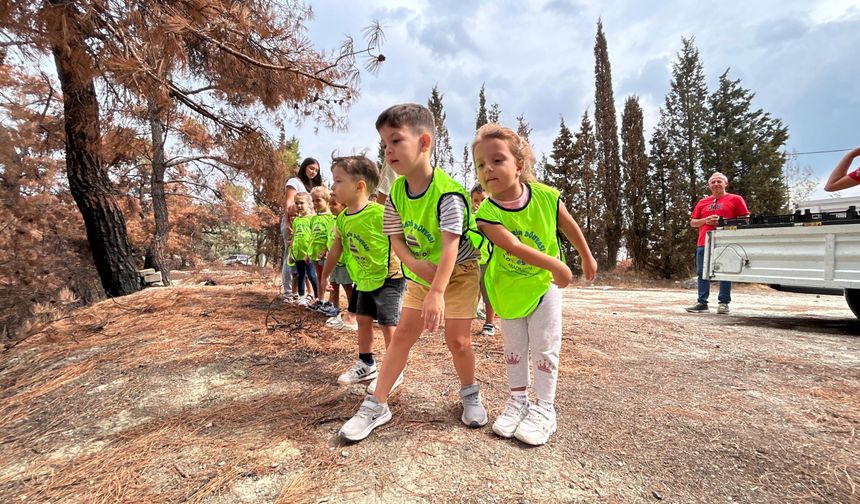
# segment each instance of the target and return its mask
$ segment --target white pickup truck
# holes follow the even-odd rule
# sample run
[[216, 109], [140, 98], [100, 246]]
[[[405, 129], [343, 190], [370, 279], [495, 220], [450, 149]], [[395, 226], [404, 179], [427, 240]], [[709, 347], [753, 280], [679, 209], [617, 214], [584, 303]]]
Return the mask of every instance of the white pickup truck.
[[722, 220], [718, 228], [708, 233], [705, 248], [703, 277], [711, 280], [767, 284], [779, 290], [816, 293], [843, 294], [853, 313], [860, 319], [860, 213], [860, 197], [810, 200], [799, 205], [794, 214], [775, 216], [753, 216], [749, 219]]

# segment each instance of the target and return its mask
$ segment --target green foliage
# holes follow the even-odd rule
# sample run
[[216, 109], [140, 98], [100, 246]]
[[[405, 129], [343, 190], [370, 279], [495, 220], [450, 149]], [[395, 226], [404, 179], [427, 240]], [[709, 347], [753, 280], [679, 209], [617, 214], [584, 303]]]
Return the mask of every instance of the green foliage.
[[602, 22], [598, 21], [594, 50], [595, 60], [595, 133], [597, 145], [597, 162], [599, 177], [602, 184], [602, 200], [605, 206], [603, 225], [603, 231], [606, 248], [606, 254], [595, 256], [602, 268], [607, 270], [614, 267], [622, 236], [623, 222], [621, 211], [622, 188], [621, 183], [621, 166], [619, 155], [618, 134], [610, 65], [606, 40], [603, 31]]
[[742, 87], [739, 80], [730, 80], [727, 69], [720, 77], [718, 89], [712, 94], [709, 100], [711, 111], [707, 137], [703, 154], [706, 166], [712, 171], [720, 171], [728, 177], [730, 182], [729, 191], [742, 195], [754, 213], [774, 214], [786, 212], [788, 207], [787, 188], [783, 172], [787, 157], [783, 150], [788, 137], [788, 131], [781, 121], [761, 109], [752, 110], [753, 92]]
[[483, 125], [488, 123], [487, 111], [486, 107], [485, 86], [483, 83], [479, 92], [479, 105], [476, 120], [476, 127], [475, 125], [476, 132]]
[[646, 196], [649, 190], [648, 173], [649, 160], [647, 155], [643, 127], [643, 111], [636, 96], [631, 96], [626, 100], [622, 118], [621, 140], [622, 144], [622, 159], [624, 182], [624, 212], [626, 228], [625, 238], [628, 251], [636, 270], [643, 270], [648, 253], [648, 220]]

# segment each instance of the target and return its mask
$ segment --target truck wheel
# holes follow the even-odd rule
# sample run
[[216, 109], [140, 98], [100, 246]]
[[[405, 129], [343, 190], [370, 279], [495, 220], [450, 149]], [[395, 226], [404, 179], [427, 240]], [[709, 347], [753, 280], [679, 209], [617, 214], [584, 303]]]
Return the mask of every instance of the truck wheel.
[[858, 319], [860, 316], [860, 289], [845, 289], [844, 294], [846, 300], [849, 307]]

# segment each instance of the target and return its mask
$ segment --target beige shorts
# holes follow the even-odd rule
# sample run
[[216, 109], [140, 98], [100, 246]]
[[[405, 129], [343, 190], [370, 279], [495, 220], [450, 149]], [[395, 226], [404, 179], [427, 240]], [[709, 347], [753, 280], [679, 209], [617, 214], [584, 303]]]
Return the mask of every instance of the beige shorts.
[[[444, 295], [444, 302], [445, 308], [444, 319], [475, 319], [478, 301], [480, 273], [477, 261], [470, 261], [455, 266]], [[423, 307], [424, 300], [430, 288], [413, 281], [408, 281], [406, 292], [403, 298], [403, 308], [412, 308], [420, 311]]]

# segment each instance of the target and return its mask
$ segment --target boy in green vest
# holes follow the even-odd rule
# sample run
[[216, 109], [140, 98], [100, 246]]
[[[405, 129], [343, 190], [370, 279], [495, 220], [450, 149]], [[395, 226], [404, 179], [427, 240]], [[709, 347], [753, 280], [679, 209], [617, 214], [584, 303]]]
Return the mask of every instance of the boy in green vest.
[[[352, 156], [334, 159], [332, 164], [333, 184], [332, 190], [335, 197], [347, 207], [336, 216], [334, 238], [323, 269], [322, 278], [328, 278], [344, 252], [349, 251], [346, 266], [355, 285], [349, 300], [348, 312], [356, 314], [359, 352], [359, 358], [353, 366], [338, 378], [338, 383], [348, 385], [377, 378], [377, 367], [372, 351], [374, 318], [378, 321], [387, 347], [399, 321], [402, 294], [405, 288], [405, 281], [400, 269], [400, 262], [391, 250], [390, 239], [382, 233], [383, 206], [369, 200], [369, 195], [379, 181], [379, 175], [375, 163], [364, 156]], [[373, 381], [369, 388], [375, 387]]]
[[487, 424], [487, 415], [475, 376], [475, 359], [471, 347], [470, 328], [477, 309], [480, 254], [476, 246], [480, 241], [466, 190], [443, 171], [431, 165], [430, 158], [435, 128], [432, 114], [427, 108], [417, 104], [402, 104], [388, 108], [377, 119], [376, 126], [385, 147], [385, 160], [399, 176], [392, 185], [384, 212], [383, 232], [390, 237], [393, 249], [402, 262], [404, 274], [408, 280], [399, 323], [388, 347], [384, 364], [380, 369], [375, 391], [365, 399], [358, 411], [340, 430], [341, 437], [354, 441], [364, 439], [375, 428], [389, 421], [392, 417], [386, 400], [406, 365], [410, 350], [424, 330], [435, 331], [444, 320], [445, 338], [461, 385], [460, 394], [463, 405], [462, 422], [472, 428]]

